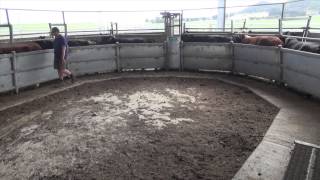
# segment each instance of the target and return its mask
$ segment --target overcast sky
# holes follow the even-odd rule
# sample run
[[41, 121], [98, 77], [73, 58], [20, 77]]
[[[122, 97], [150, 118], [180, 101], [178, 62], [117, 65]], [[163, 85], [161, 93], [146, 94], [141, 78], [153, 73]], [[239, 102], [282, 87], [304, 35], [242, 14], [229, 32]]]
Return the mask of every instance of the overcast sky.
[[[52, 10], [70, 10], [93, 11], [124, 11], [155, 10], [159, 10], [158, 12], [128, 13], [66, 13], [66, 17], [67, 23], [85, 22], [102, 23], [110, 22], [129, 23], [137, 24], [138, 23], [144, 23], [145, 19], [152, 19], [160, 16], [160, 10], [185, 9], [210, 8], [214, 8], [218, 7], [218, 0], [0, 0], [0, 7], [2, 8]], [[10, 19], [11, 23], [15, 24], [26, 23], [49, 23], [47, 22], [56, 23], [61, 23], [62, 16], [61, 13], [49, 12], [16, 11], [15, 11], [9, 11]], [[288, 0], [227, 0], [227, 6], [251, 5], [256, 4], [262, 1], [266, 2], [275, 3], [287, 1]], [[217, 10], [213, 9], [208, 10], [194, 11], [184, 11], [184, 18], [193, 17], [211, 17], [217, 14]], [[6, 23], [5, 12], [3, 9], [0, 13], [0, 23]], [[234, 12], [239, 11], [244, 8], [232, 8], [227, 12]]]
[[[205, 8], [213, 8], [218, 6], [218, 0], [0, 0], [0, 7], [5, 8], [13, 8], [36, 9], [40, 9], [63, 10], [83, 10], [87, 11], [98, 10], [104, 10], [108, 11], [113, 10], [147, 10], [182, 9]], [[255, 4], [262, 1], [267, 2], [282, 2], [288, 0], [227, 0], [227, 5], [229, 6], [246, 5]]]

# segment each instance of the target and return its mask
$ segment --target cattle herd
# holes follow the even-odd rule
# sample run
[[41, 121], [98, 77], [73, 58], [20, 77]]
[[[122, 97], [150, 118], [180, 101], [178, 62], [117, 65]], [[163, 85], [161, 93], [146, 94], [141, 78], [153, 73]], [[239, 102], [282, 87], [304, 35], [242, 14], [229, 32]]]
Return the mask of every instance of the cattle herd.
[[[200, 42], [223, 43], [231, 43], [229, 42], [237, 43], [250, 44], [262, 46], [283, 46], [281, 47], [297, 50], [315, 53], [320, 53], [320, 43], [312, 42], [304, 42], [300, 41], [296, 38], [287, 38], [283, 36], [279, 35], [257, 36], [251, 36], [244, 34], [236, 34], [231, 36], [213, 35], [205, 35], [185, 34], [180, 37], [183, 42]], [[113, 36], [99, 36], [89, 39], [69, 39], [67, 44], [71, 47], [78, 46], [100, 45], [104, 44], [127, 43], [152, 43], [157, 42], [153, 39], [140, 37], [130, 38], [117, 38]], [[4, 43], [0, 44], [0, 54], [7, 54], [13, 51], [18, 52], [16, 53], [34, 51], [53, 48], [53, 40], [48, 40], [41, 39], [33, 41], [27, 42], [23, 42], [8, 44], [10, 43]]]

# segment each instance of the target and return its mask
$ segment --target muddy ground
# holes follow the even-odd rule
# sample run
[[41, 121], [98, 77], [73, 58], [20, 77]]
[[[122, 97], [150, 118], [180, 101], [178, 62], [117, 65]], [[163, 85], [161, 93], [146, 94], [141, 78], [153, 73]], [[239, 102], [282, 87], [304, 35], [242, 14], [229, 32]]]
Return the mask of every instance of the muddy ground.
[[85, 85], [21, 106], [0, 112], [0, 179], [10, 180], [17, 179], [91, 179], [218, 179], [231, 179], [262, 139], [276, 114], [279, 110], [249, 91], [214, 80], [173, 78], [136, 78], [106, 81]]

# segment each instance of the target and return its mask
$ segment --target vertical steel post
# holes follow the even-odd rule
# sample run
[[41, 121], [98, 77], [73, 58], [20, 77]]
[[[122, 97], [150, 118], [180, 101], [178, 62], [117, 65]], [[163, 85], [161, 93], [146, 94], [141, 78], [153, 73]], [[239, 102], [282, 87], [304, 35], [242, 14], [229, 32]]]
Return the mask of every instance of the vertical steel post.
[[282, 9], [281, 18], [283, 21], [285, 8], [285, 3], [282, 3]]
[[224, 31], [225, 31], [225, 27], [226, 13], [226, 0], [219, 0], [218, 3], [218, 18], [217, 16], [218, 20], [217, 18], [218, 22], [218, 28], [223, 30]]
[[232, 19], [231, 21], [231, 34], [235, 33], [234, 32], [234, 23]]
[[15, 87], [15, 91], [17, 95], [19, 92], [19, 88], [17, 80], [17, 75], [16, 60], [16, 52], [14, 51], [12, 51], [11, 56], [12, 69], [13, 81], [13, 86]]
[[13, 28], [11, 24], [8, 24], [9, 30], [10, 39], [10, 43], [13, 43]]
[[311, 20], [312, 16], [309, 16], [307, 22], [307, 24], [305, 28], [303, 33], [303, 42], [306, 42], [307, 38], [306, 40], [304, 37], [307, 37], [309, 33], [310, 25]]
[[116, 42], [116, 60], [117, 72], [121, 72], [120, 56], [120, 43], [118, 42]]
[[244, 21], [242, 30], [245, 30], [246, 28], [246, 18]]
[[51, 32], [52, 26], [52, 24], [50, 23], [48, 23], [49, 27], [49, 37], [51, 37], [52, 39], [53, 36]]
[[5, 9], [7, 22], [9, 30], [10, 43], [13, 43], [13, 28], [10, 22], [9, 14], [9, 10], [7, 9]]
[[283, 22], [282, 19], [279, 19], [279, 34], [282, 35], [283, 34], [283, 30], [282, 23]]
[[180, 71], [184, 72], [182, 71], [184, 71], [184, 54], [183, 50], [184, 48], [184, 44], [182, 40], [180, 42], [180, 69], [179, 67]]
[[284, 67], [283, 63], [284, 65], [283, 58], [283, 53], [282, 46], [279, 46], [279, 59], [280, 57], [279, 61], [280, 60], [279, 64], [280, 68], [280, 84], [283, 84], [284, 82]]
[[180, 23], [181, 33], [180, 36], [183, 32], [184, 34], [183, 27], [183, 15], [184, 11], [182, 9], [181, 14], [181, 22]]
[[65, 14], [63, 10], [62, 12], [63, 24], [66, 24], [65, 18]]
[[5, 9], [6, 12], [7, 24], [10, 24], [9, 14], [8, 9]]

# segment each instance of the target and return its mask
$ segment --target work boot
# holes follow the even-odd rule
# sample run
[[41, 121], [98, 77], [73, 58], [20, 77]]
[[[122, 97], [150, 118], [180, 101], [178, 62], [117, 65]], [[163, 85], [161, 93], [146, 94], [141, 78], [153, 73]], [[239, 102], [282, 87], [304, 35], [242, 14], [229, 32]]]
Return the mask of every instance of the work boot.
[[71, 83], [74, 83], [75, 79], [74, 75], [72, 74], [70, 75]]

